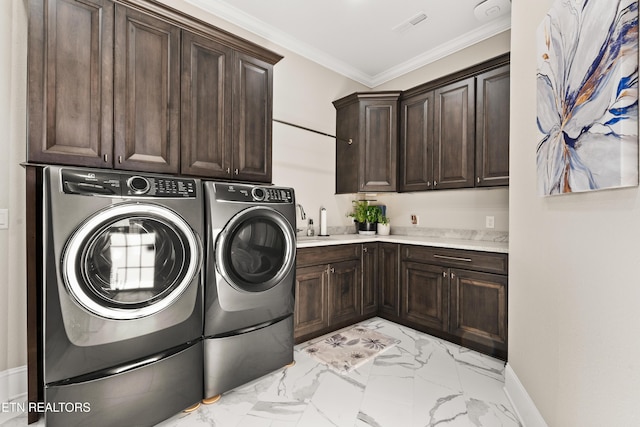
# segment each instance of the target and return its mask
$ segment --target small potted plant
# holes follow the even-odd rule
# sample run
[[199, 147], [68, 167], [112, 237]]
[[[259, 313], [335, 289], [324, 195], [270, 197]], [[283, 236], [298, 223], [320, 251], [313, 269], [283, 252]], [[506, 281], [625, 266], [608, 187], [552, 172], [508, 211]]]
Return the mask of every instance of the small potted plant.
[[381, 210], [380, 211], [377, 221], [377, 233], [380, 235], [389, 235], [390, 233], [390, 222], [388, 217], [383, 214]]
[[369, 205], [369, 201], [354, 201], [354, 211], [349, 216], [353, 217], [358, 226], [358, 234], [376, 234], [376, 227], [378, 219], [381, 213], [380, 207], [378, 206]]

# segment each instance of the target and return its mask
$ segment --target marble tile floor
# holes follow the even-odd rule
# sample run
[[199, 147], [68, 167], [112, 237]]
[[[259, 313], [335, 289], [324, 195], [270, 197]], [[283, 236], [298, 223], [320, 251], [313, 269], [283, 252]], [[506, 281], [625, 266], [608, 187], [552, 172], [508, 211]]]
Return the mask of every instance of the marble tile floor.
[[[282, 369], [224, 394], [218, 403], [203, 406], [191, 413], [181, 413], [161, 423], [160, 427], [186, 427], [207, 426], [230, 427], [322, 427], [326, 426], [371, 427], [475, 427], [522, 426], [504, 392], [504, 362], [377, 317], [360, 323], [400, 340], [398, 344], [347, 375], [338, 373], [307, 355], [304, 349], [319, 338], [296, 346], [294, 356], [297, 365], [290, 368]], [[1, 425], [7, 427], [26, 426], [26, 416], [20, 416]], [[43, 425], [42, 421], [34, 425]]]

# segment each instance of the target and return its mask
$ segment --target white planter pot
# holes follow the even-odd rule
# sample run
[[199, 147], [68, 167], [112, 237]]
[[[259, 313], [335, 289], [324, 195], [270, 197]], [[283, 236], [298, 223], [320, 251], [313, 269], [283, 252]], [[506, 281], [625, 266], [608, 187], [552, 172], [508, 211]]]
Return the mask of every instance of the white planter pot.
[[377, 233], [380, 235], [389, 235], [390, 233], [390, 224], [384, 224], [378, 223], [377, 226]]

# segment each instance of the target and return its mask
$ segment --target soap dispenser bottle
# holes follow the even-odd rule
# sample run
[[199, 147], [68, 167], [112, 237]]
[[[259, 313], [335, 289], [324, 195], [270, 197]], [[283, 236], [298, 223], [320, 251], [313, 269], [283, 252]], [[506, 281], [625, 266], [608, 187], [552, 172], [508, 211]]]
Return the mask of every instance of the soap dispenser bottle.
[[309, 219], [308, 221], [307, 236], [314, 236], [314, 230], [313, 223], [313, 219]]

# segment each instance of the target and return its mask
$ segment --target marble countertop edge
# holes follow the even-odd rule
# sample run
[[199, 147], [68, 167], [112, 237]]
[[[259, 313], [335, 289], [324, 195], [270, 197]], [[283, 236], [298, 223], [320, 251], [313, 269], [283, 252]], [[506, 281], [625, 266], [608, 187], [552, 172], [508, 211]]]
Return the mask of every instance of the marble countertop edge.
[[297, 238], [297, 248], [303, 248], [347, 244], [352, 244], [374, 242], [385, 242], [426, 246], [470, 250], [500, 253], [508, 253], [508, 249], [509, 245], [507, 241], [497, 241], [475, 240], [446, 237], [414, 236], [394, 234], [385, 236], [379, 235], [339, 234], [326, 236], [310, 236], [312, 237], [301, 236]]

